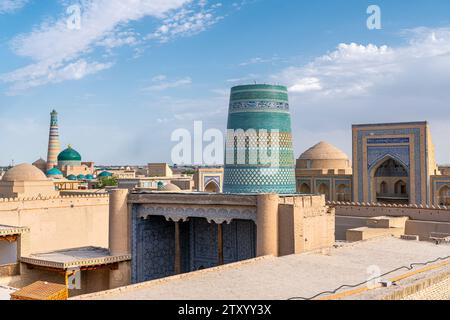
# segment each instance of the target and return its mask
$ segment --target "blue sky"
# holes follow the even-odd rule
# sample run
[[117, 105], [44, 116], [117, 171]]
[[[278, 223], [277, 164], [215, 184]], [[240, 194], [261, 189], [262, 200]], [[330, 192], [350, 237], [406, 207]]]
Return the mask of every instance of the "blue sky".
[[[448, 112], [450, 97], [450, 2], [446, 0], [390, 0], [386, 1], [338, 0], [301, 1], [287, 0], [237, 0], [233, 1], [177, 0], [140, 0], [136, 1], [100, 0], [0, 0], [0, 164], [31, 162], [46, 155], [49, 114], [54, 107], [60, 114], [60, 132], [63, 145], [71, 144], [88, 160], [103, 164], [144, 164], [148, 162], [170, 161], [171, 133], [178, 128], [193, 130], [193, 121], [203, 121], [205, 128], [225, 129], [229, 90], [233, 85], [256, 82], [285, 84], [289, 87], [297, 155], [320, 140], [331, 142], [351, 155], [351, 123], [429, 120], [431, 126], [439, 163], [450, 163], [448, 143], [450, 116]], [[382, 30], [369, 30], [366, 25], [367, 7], [374, 3], [381, 8]], [[81, 11], [80, 29], [67, 29], [67, 8], [77, 3]]]

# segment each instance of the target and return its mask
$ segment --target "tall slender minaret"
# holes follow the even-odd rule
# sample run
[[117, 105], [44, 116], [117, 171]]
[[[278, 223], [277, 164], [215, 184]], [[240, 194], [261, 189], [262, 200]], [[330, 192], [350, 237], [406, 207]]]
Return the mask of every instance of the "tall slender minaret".
[[60, 152], [59, 130], [58, 125], [58, 114], [54, 109], [51, 113], [50, 131], [49, 136], [48, 154], [47, 161], [47, 170], [49, 170], [57, 166], [57, 158]]

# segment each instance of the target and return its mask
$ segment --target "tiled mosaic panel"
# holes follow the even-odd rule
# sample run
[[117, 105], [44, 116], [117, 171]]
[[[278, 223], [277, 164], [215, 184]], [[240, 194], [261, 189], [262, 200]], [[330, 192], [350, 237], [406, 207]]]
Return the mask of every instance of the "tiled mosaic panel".
[[259, 111], [266, 112], [264, 111], [275, 112], [289, 112], [289, 105], [287, 102], [265, 101], [243, 101], [239, 102], [234, 102], [230, 104], [229, 112], [232, 113], [254, 111]]
[[[195, 270], [213, 267], [217, 266], [218, 262], [217, 235], [217, 225], [208, 223], [205, 219], [191, 219], [189, 223], [191, 232], [190, 242], [191, 248], [191, 270]], [[231, 263], [254, 258], [256, 255], [256, 230], [254, 222], [242, 220], [233, 220], [232, 224], [224, 224], [223, 229], [224, 263]]]
[[388, 156], [392, 157], [404, 164], [408, 169], [410, 165], [410, 150], [409, 146], [387, 146], [385, 147], [368, 147], [368, 168], [371, 169], [375, 165], [377, 165], [379, 161]]
[[[422, 203], [422, 193], [418, 190], [421, 190], [422, 180], [421, 174], [422, 170], [428, 171], [428, 165], [426, 161], [422, 168], [420, 159], [421, 155], [421, 143], [420, 128], [411, 128], [409, 129], [368, 130], [360, 130], [357, 134], [357, 150], [358, 158], [356, 159], [355, 167], [358, 166], [358, 171], [363, 173], [363, 167], [368, 165], [368, 163], [364, 163], [363, 158], [363, 137], [372, 136], [367, 139], [384, 139], [385, 137], [378, 137], [376, 136], [397, 135], [407, 135], [414, 134], [414, 146], [411, 145], [415, 153], [415, 159], [409, 159], [409, 165], [414, 161], [415, 165], [416, 171], [409, 174], [415, 175], [415, 182], [416, 196], [415, 203], [419, 204]], [[356, 201], [363, 201], [364, 198], [363, 193], [363, 188], [360, 186]], [[370, 177], [369, 175], [368, 188], [369, 202], [375, 201], [375, 199], [370, 199], [372, 194]], [[363, 174], [358, 174], [358, 185], [363, 186]]]
[[227, 140], [226, 145], [227, 148], [234, 148], [243, 146], [247, 146], [249, 148], [255, 148], [271, 146], [277, 146], [280, 148], [292, 148], [292, 142], [293, 142], [291, 133], [284, 132], [280, 132], [266, 131], [268, 132], [254, 131], [251, 130], [246, 132], [242, 131], [242, 132], [237, 131], [227, 136]]
[[136, 231], [137, 251], [134, 257], [137, 269], [136, 282], [143, 282], [170, 276], [174, 274], [175, 240], [175, 231], [174, 224], [166, 221], [165, 217], [152, 217], [146, 220], [139, 219]]
[[228, 125], [229, 123], [228, 129], [232, 129], [237, 130], [239, 129], [246, 130], [252, 129], [257, 130], [277, 130], [281, 132], [291, 133], [291, 119], [290, 114], [286, 113], [266, 112], [242, 112], [240, 113], [233, 113], [229, 115]]
[[250, 185], [248, 186], [281, 185], [279, 186], [295, 184], [295, 169], [291, 168], [246, 168], [242, 169], [234, 168], [228, 168], [228, 173], [225, 177], [225, 183], [229, 185]]
[[[292, 194], [296, 192], [295, 175], [295, 160], [293, 150], [287, 88], [282, 86], [258, 85], [239, 86], [232, 89], [230, 103], [230, 112], [228, 120], [228, 130], [255, 130], [246, 137], [242, 135], [236, 137], [228, 135], [227, 139], [224, 189], [224, 193], [255, 193], [270, 192], [286, 194]], [[259, 130], [275, 131], [274, 138], [265, 143], [263, 134], [258, 135]], [[272, 169], [263, 168], [269, 165], [277, 167]], [[272, 159], [275, 155], [276, 161]]]

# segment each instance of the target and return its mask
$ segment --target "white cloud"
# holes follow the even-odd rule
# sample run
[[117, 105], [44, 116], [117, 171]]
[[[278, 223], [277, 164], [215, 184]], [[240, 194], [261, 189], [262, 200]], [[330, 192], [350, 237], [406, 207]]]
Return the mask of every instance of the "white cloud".
[[249, 74], [247, 75], [242, 77], [236, 78], [227, 79], [226, 81], [230, 83], [241, 83], [253, 81], [258, 81], [256, 80], [260, 78], [260, 75], [256, 74]]
[[3, 14], [12, 13], [20, 9], [26, 5], [28, 1], [29, 0], [0, 0], [0, 14]]
[[400, 122], [426, 120], [430, 122], [436, 147], [438, 162], [450, 162], [450, 150], [446, 148], [449, 134], [450, 122], [448, 115], [450, 96], [449, 84], [450, 80], [450, 29], [436, 29], [419, 28], [401, 33], [405, 38], [403, 44], [395, 46], [351, 44], [340, 44], [334, 51], [316, 58], [304, 65], [288, 67], [271, 77], [273, 82], [286, 84], [289, 88], [293, 115], [294, 136], [303, 137], [296, 140], [298, 154], [320, 140], [330, 140], [351, 155], [351, 124], [357, 123]]
[[290, 87], [290, 91], [293, 92], [297, 92], [301, 93], [311, 91], [315, 91], [322, 90], [322, 86], [320, 82], [320, 79], [313, 77], [309, 78], [304, 78], [300, 79], [297, 83]]
[[108, 49], [112, 49], [118, 47], [124, 46], [126, 45], [131, 46], [136, 45], [140, 42], [138, 38], [140, 38], [138, 34], [132, 31], [125, 31], [121, 32], [112, 32], [109, 34], [102, 40], [97, 43], [97, 45], [102, 46], [103, 46]]
[[408, 35], [412, 37], [406, 45], [398, 47], [378, 46], [372, 44], [362, 45], [353, 43], [347, 44], [343, 43], [333, 52], [317, 58], [310, 63], [299, 67], [289, 67], [273, 77], [273, 79], [288, 84], [292, 92], [304, 93], [314, 91], [315, 96], [350, 96], [370, 93], [372, 89], [380, 85], [385, 85], [391, 82], [395, 82], [397, 78], [428, 62], [450, 56], [450, 29], [431, 30], [423, 28], [408, 31]]
[[[102, 48], [109, 50], [114, 48], [127, 45], [132, 46], [140, 43], [139, 35], [133, 31], [125, 29], [130, 22], [139, 20], [145, 17], [151, 17], [162, 20], [168, 29], [166, 34], [156, 38], [160, 40], [164, 38], [193, 34], [204, 30], [216, 20], [212, 12], [214, 5], [207, 9], [205, 1], [201, 1], [199, 7], [191, 6], [192, 0], [81, 0], [80, 5], [81, 10], [80, 29], [68, 28], [67, 22], [68, 18], [65, 14], [53, 21], [44, 23], [37, 27], [30, 33], [17, 36], [12, 42], [12, 49], [19, 56], [31, 59], [32, 63], [26, 66], [0, 76], [1, 81], [11, 84], [11, 93], [46, 84], [63, 81], [69, 79], [82, 79], [78, 77], [66, 77], [67, 69], [72, 67], [87, 56], [94, 53], [95, 49]], [[112, 63], [93, 61], [86, 68], [93, 72], [76, 73], [86, 76], [104, 69]], [[135, 50], [135, 56], [141, 54], [140, 50]]]
[[274, 56], [270, 58], [265, 58], [257, 57], [250, 59], [247, 61], [240, 63], [239, 66], [246, 66], [258, 64], [271, 63], [279, 60], [281, 59], [277, 56]]
[[[81, 59], [65, 64], [55, 64], [51, 65], [37, 64], [33, 64], [13, 72], [8, 75], [8, 81], [15, 83], [14, 90], [25, 90], [29, 88], [44, 85], [50, 83], [57, 83], [69, 80], [79, 80], [88, 75], [94, 74], [100, 71], [108, 69], [114, 64], [110, 63], [104, 63], [92, 62], [90, 63], [83, 59]], [[23, 81], [24, 78], [28, 78], [26, 82]]]
[[221, 3], [217, 3], [207, 8], [207, 1], [201, 0], [189, 7], [184, 8], [175, 14], [165, 19], [157, 30], [146, 37], [147, 39], [154, 40], [164, 43], [176, 38], [183, 36], [191, 36], [199, 33], [205, 30], [209, 27], [215, 24], [223, 18], [222, 16], [216, 16], [215, 11], [223, 5]]
[[336, 50], [326, 55], [319, 57], [312, 62], [304, 66], [298, 67], [290, 67], [284, 70], [279, 74], [275, 76], [275, 78], [289, 85], [291, 91], [302, 93], [314, 91], [316, 94], [329, 95], [361, 94], [378, 81], [384, 81], [386, 76], [399, 71], [399, 67], [397, 63], [399, 52], [386, 46], [376, 46], [370, 44], [366, 46], [352, 43], [350, 44], [340, 44]]
[[189, 77], [178, 79], [171, 81], [167, 80], [167, 76], [163, 75], [159, 75], [152, 78], [152, 80], [153, 84], [152, 85], [142, 89], [143, 92], [150, 91], [163, 91], [169, 89], [185, 86], [192, 84], [192, 79]]

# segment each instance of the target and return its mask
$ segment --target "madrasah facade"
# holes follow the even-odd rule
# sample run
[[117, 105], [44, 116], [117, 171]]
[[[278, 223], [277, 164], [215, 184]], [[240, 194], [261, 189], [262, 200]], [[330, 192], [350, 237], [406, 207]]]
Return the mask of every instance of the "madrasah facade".
[[428, 122], [413, 122], [407, 123], [373, 124], [353, 125], [352, 129], [353, 137], [353, 149], [352, 160], [343, 152], [332, 145], [325, 142], [321, 142], [302, 154], [297, 161], [296, 175], [298, 191], [302, 193], [319, 193], [325, 195], [327, 201], [363, 203], [404, 204], [427, 206], [445, 206], [450, 205], [450, 169], [446, 166], [438, 166], [435, 159], [435, 150]]

